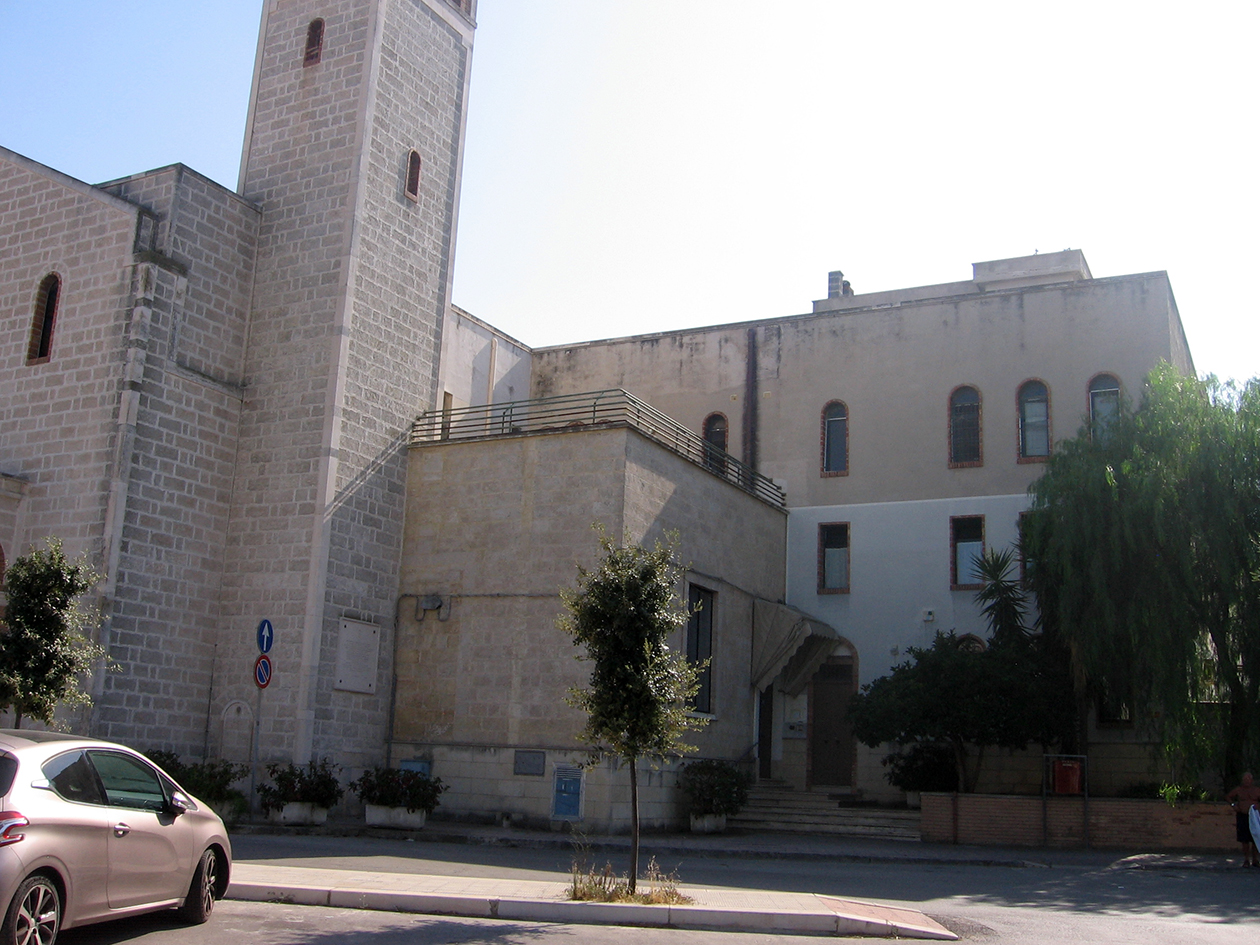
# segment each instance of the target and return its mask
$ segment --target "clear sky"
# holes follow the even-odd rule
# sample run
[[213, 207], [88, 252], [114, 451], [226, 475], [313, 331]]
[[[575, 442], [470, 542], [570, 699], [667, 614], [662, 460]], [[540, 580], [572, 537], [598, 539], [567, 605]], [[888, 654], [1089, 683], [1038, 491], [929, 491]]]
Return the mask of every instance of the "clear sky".
[[[1260, 258], [1257, 139], [1260, 3], [1060, 2], [1053, 3], [833, 0], [480, 0], [457, 255], [454, 302], [532, 346], [805, 312], [826, 292], [827, 271], [842, 268], [858, 293], [969, 279], [971, 262], [1073, 247], [1084, 251], [1095, 276], [1167, 269], [1199, 372], [1242, 379], [1260, 374], [1260, 297], [1250, 283]], [[0, 0], [0, 143], [84, 180], [97, 182], [178, 161], [235, 187], [261, 0]]]

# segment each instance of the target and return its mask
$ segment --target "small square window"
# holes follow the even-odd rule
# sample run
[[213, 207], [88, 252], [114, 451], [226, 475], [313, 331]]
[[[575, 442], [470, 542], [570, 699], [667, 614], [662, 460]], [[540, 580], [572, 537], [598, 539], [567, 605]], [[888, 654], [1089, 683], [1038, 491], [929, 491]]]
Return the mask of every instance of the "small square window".
[[828, 523], [819, 525], [818, 593], [823, 594], [848, 593], [850, 589], [850, 539], [848, 523]]

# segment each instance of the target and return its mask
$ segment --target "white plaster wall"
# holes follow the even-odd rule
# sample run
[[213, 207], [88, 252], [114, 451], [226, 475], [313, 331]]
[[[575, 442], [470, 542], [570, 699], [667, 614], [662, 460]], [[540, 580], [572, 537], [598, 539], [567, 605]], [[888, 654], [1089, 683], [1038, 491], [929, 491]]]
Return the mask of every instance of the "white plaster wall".
[[439, 401], [434, 407], [441, 409], [441, 393], [450, 393], [455, 408], [526, 399], [530, 397], [531, 350], [527, 346], [453, 306], [448, 312], [443, 329], [441, 358], [439, 374]]
[[[787, 567], [788, 603], [830, 624], [858, 649], [858, 679], [863, 684], [886, 673], [891, 666], [904, 660], [907, 646], [928, 646], [937, 630], [988, 636], [987, 626], [974, 601], [974, 590], [950, 590], [950, 516], [985, 516], [985, 549], [1002, 549], [1015, 543], [1019, 513], [1029, 507], [1028, 495], [1017, 494], [915, 501], [798, 508], [789, 511]], [[828, 522], [850, 522], [850, 594], [819, 594], [817, 590], [817, 525]], [[936, 619], [925, 623], [922, 611], [933, 610]]]

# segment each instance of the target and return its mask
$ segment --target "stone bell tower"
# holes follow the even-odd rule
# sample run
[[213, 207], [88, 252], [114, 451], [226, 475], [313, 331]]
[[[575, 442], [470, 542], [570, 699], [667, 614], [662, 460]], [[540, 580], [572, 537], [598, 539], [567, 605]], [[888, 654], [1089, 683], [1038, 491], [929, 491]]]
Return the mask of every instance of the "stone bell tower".
[[[245, 366], [245, 393], [227, 547], [212, 718], [217, 746], [237, 745], [255, 725], [261, 761], [330, 756], [348, 766], [381, 761], [390, 701], [392, 631], [404, 510], [404, 450], [411, 419], [434, 403], [443, 318], [449, 303], [476, 0], [265, 0], [238, 191], [263, 211]], [[254, 630], [265, 617], [274, 625], [273, 679], [260, 694], [250, 676], [258, 649]]]

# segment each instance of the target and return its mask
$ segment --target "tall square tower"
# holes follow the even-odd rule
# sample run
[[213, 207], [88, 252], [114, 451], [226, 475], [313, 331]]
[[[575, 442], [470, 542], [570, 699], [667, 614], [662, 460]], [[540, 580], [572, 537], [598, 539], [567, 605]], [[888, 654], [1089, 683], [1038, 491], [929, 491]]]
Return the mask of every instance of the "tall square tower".
[[[256, 722], [261, 760], [330, 754], [349, 764], [379, 761], [388, 717], [391, 639], [404, 511], [404, 446], [411, 420], [434, 403], [443, 316], [449, 305], [475, 3], [463, 0], [268, 0], [263, 14], [238, 191], [262, 212], [244, 382], [236, 477], [227, 536], [222, 620], [211, 712], [212, 748], [226, 754], [247, 741], [243, 728]], [[264, 617], [275, 627], [274, 680], [259, 698], [252, 682], [256, 627]]]

